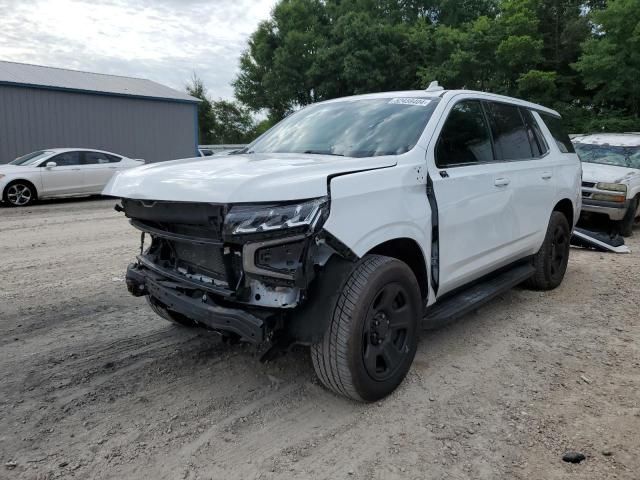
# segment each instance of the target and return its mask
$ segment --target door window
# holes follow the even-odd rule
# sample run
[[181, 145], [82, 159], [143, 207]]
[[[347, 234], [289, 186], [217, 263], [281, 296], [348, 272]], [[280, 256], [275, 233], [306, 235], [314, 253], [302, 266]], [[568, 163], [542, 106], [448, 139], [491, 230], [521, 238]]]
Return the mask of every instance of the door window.
[[502, 161], [529, 159], [533, 157], [532, 149], [530, 143], [523, 119], [517, 106], [494, 102], [487, 102], [487, 111], [493, 135], [496, 159]]
[[80, 152], [66, 152], [55, 156], [50, 159], [41, 166], [45, 166], [50, 161], [55, 162], [59, 166], [71, 166], [80, 165], [81, 162], [80, 157]]
[[549, 150], [548, 146], [541, 131], [537, 122], [529, 109], [521, 108], [520, 110], [525, 122], [526, 127], [532, 150], [534, 157], [540, 157], [546, 154]]
[[445, 168], [453, 166], [493, 162], [493, 155], [490, 135], [480, 101], [476, 100], [468, 100], [457, 103], [452, 109], [444, 125], [437, 144], [435, 153], [436, 165], [440, 168]]
[[108, 158], [105, 154], [98, 152], [94, 152], [88, 151], [84, 153], [84, 164], [88, 165], [101, 164], [106, 164], [110, 163]]

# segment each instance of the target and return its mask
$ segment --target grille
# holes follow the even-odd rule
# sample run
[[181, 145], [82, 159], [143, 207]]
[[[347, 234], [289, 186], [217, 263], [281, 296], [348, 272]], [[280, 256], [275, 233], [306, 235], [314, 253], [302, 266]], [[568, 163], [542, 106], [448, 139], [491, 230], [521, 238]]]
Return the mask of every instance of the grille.
[[175, 253], [177, 266], [185, 269], [191, 274], [201, 274], [227, 282], [227, 276], [222, 247], [211, 245], [199, 245], [173, 241], [169, 241]]
[[596, 185], [597, 184], [593, 182], [589, 182], [583, 181], [582, 184], [583, 187], [592, 188], [594, 188]]

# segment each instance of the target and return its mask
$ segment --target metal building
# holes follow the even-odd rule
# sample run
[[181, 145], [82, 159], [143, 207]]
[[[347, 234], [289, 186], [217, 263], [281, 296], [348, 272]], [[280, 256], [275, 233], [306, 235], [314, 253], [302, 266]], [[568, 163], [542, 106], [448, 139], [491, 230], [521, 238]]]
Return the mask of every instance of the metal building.
[[149, 162], [197, 156], [197, 107], [199, 100], [184, 93], [145, 79], [100, 74], [0, 61], [0, 164], [8, 162], [21, 155], [40, 149], [63, 147], [95, 148], [111, 151], [133, 158], [142, 158]]

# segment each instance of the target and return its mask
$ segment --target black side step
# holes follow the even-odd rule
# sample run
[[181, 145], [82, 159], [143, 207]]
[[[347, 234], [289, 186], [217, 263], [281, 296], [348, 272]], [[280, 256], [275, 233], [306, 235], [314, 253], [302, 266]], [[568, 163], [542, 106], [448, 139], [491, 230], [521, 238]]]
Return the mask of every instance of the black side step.
[[511, 289], [531, 277], [535, 271], [534, 267], [529, 264], [521, 264], [482, 282], [478, 283], [436, 303], [427, 309], [421, 326], [426, 329], [433, 329], [441, 327], [473, 311], [502, 293]]

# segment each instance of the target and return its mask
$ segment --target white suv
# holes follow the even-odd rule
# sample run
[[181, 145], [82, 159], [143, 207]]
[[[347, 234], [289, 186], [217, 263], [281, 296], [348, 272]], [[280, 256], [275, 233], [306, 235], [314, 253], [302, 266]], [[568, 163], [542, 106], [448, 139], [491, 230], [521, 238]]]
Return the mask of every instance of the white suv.
[[624, 236], [631, 236], [635, 220], [640, 214], [640, 134], [636, 133], [626, 134], [597, 134], [578, 136], [572, 140], [583, 163], [583, 203], [582, 212], [604, 214], [611, 220], [619, 222], [620, 233]]
[[145, 297], [159, 316], [182, 325], [206, 327], [234, 340], [272, 343], [274, 352], [296, 344], [310, 345], [313, 364], [322, 383], [338, 393], [357, 400], [374, 401], [392, 392], [403, 380], [415, 355], [419, 328], [438, 326], [474, 308], [508, 288], [524, 282], [536, 289], [552, 289], [561, 283], [567, 266], [570, 235], [580, 210], [581, 165], [556, 111], [508, 97], [470, 91], [445, 91], [436, 86], [427, 90], [373, 94], [332, 100], [308, 106], [283, 120], [237, 155], [209, 160], [185, 160], [149, 165], [117, 175], [103, 193], [123, 199], [120, 209], [143, 234], [140, 256], [127, 270], [127, 285], [132, 294]]

